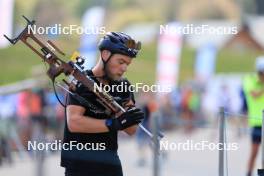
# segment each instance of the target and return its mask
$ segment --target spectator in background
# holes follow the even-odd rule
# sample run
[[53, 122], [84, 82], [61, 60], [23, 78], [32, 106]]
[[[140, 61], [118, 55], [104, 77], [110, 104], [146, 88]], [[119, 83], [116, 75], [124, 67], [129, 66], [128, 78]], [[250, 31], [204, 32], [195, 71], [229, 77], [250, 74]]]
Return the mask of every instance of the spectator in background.
[[16, 100], [17, 96], [15, 95], [2, 95], [4, 96], [0, 96], [0, 142], [0, 165], [3, 158], [4, 159], [10, 164], [12, 163], [12, 153], [11, 155], [12, 149], [12, 142], [14, 142], [15, 143], [17, 148], [19, 148], [20, 142], [21, 141], [17, 141], [18, 139], [19, 138], [14, 138], [17, 133], [16, 134], [14, 124], [15, 124], [16, 104]]
[[[144, 113], [144, 121], [143, 119], [142, 124], [146, 129], [150, 129], [151, 121], [150, 123], [151, 113], [157, 110], [157, 105], [154, 97], [152, 93], [150, 92], [142, 92], [141, 99], [141, 108]], [[137, 129], [136, 137], [138, 146], [139, 158], [138, 162], [138, 166], [145, 166], [146, 162], [146, 150], [150, 141], [149, 140], [149, 136], [140, 128]]]
[[[59, 102], [53, 91], [46, 89], [45, 92], [45, 101], [46, 103], [44, 111], [46, 118], [47, 116], [47, 122], [48, 128], [51, 132], [52, 130], [52, 135], [48, 137], [51, 138], [48, 140], [62, 139], [63, 137], [64, 116], [65, 110], [64, 108]], [[62, 94], [62, 90], [58, 89], [56, 91], [58, 97], [63, 104], [65, 102], [63, 92]]]
[[252, 129], [251, 138], [251, 152], [248, 164], [248, 167], [247, 176], [251, 176], [254, 167], [255, 161], [261, 141], [261, 136], [262, 116], [262, 112], [264, 108], [264, 56], [262, 56], [257, 58], [256, 63], [256, 68], [257, 74], [247, 76], [244, 80], [243, 84], [243, 88], [245, 95], [248, 108], [248, 121], [249, 125]]
[[188, 133], [192, 132], [192, 131], [194, 127], [194, 110], [199, 106], [198, 101], [198, 96], [196, 96], [191, 86], [192, 85], [186, 85], [182, 92], [182, 100], [181, 104], [182, 112], [183, 123], [184, 121], [185, 132]]

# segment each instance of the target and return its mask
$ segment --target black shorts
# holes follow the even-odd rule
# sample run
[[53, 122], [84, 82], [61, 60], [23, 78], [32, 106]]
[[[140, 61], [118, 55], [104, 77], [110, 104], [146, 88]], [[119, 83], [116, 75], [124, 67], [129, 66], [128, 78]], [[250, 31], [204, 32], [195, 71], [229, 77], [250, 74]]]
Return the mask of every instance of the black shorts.
[[251, 130], [251, 139], [252, 143], [256, 144], [260, 144], [261, 142], [261, 136], [262, 130], [261, 132], [261, 127], [253, 127]]

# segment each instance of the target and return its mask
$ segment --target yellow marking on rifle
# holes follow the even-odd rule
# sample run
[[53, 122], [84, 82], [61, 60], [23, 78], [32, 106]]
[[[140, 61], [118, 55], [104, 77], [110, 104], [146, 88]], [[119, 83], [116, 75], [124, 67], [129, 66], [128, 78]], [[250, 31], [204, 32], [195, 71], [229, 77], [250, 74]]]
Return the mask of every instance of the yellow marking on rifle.
[[75, 62], [76, 62], [76, 60], [80, 55], [81, 54], [77, 51], [73, 51], [75, 52], [73, 53], [70, 59]]

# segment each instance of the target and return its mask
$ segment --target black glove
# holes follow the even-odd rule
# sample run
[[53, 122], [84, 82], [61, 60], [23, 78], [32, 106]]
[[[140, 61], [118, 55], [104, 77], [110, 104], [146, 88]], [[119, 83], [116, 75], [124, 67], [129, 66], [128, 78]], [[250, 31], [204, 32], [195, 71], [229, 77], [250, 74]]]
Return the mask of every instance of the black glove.
[[140, 109], [136, 108], [132, 108], [130, 109], [121, 115], [117, 118], [107, 119], [106, 121], [106, 125], [109, 129], [109, 131], [113, 131], [122, 130], [134, 125], [138, 124], [143, 120], [144, 116], [144, 114]]

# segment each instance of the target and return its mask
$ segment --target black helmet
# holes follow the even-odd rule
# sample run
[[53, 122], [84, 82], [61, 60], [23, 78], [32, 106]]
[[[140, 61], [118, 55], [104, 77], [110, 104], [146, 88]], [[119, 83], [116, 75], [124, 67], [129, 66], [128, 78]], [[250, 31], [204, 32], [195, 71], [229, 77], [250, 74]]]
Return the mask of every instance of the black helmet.
[[126, 55], [133, 58], [137, 56], [138, 51], [140, 50], [141, 44], [142, 43], [138, 42], [137, 43], [129, 36], [121, 32], [109, 32], [101, 39], [98, 45], [98, 47], [100, 51], [104, 50], [108, 50], [114, 54], [117, 53]]

